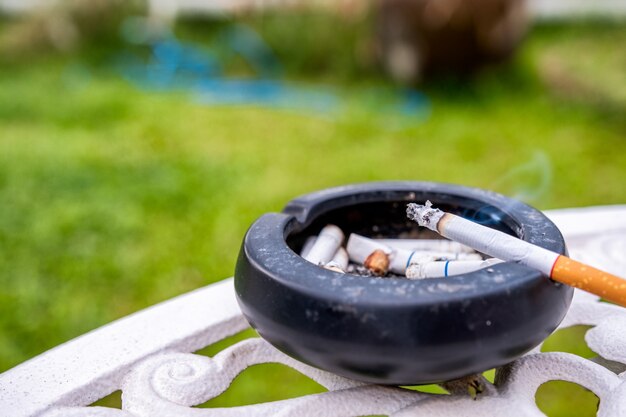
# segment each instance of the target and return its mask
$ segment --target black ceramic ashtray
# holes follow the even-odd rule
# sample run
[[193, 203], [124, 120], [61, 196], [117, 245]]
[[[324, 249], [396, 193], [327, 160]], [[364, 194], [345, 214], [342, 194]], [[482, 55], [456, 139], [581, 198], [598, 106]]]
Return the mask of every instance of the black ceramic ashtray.
[[405, 216], [406, 203], [430, 200], [437, 208], [466, 217], [561, 254], [566, 254], [564, 241], [557, 227], [538, 210], [498, 194], [478, 189], [444, 184], [417, 182], [384, 182], [354, 185], [329, 189], [299, 197], [289, 202], [282, 212], [265, 214], [252, 225], [246, 234], [237, 263], [235, 278], [236, 293], [244, 315], [261, 336], [286, 354], [319, 368], [351, 378], [372, 383], [406, 385], [440, 382], [458, 378], [506, 364], [538, 345], [556, 328], [567, 312], [574, 289], [554, 282], [533, 269], [514, 263], [507, 262], [466, 274], [437, 279], [411, 280], [400, 278], [365, 277], [331, 271], [308, 262], [298, 254], [307, 236], [317, 234], [326, 224], [335, 224], [345, 232], [374, 237], [394, 237], [405, 233], [428, 234]]

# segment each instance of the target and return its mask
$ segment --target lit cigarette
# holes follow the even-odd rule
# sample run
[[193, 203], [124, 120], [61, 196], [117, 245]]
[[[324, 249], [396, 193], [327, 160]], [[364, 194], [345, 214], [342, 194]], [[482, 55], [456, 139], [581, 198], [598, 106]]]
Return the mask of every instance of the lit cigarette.
[[312, 246], [308, 251], [304, 257], [306, 260], [317, 265], [324, 265], [332, 259], [341, 245], [344, 239], [344, 235], [340, 228], [334, 225], [328, 225], [323, 228]]
[[425, 205], [407, 204], [407, 216], [419, 224], [439, 233], [440, 235], [471, 247], [478, 251], [506, 261], [514, 261], [538, 270], [552, 279], [595, 294], [605, 299], [626, 307], [626, 280], [571, 259], [567, 257], [529, 243], [493, 229], [486, 227], [452, 214], [433, 208], [428, 200]]
[[377, 241], [392, 248], [413, 251], [421, 251], [444, 252], [459, 253], [474, 254], [475, 250], [470, 247], [457, 242], [443, 239], [374, 239]]
[[330, 261], [324, 265], [324, 268], [338, 272], [344, 273], [347, 269], [349, 261], [348, 252], [341, 246]]
[[421, 260], [408, 266], [406, 270], [406, 277], [410, 279], [416, 279], [435, 278], [452, 276], [472, 272], [503, 262], [502, 260], [493, 258], [481, 261], [436, 261], [431, 258], [425, 260]]
[[471, 260], [482, 261], [482, 257], [476, 253], [469, 254], [465, 253], [459, 254], [447, 252], [417, 251], [401, 249], [395, 249], [390, 246], [384, 244], [379, 240], [371, 239], [354, 233], [350, 235], [346, 246], [349, 257], [353, 262], [365, 265], [366, 260], [375, 250], [380, 250], [388, 256], [389, 260], [389, 270], [395, 274], [404, 275], [408, 266], [412, 263], [417, 261], [425, 257], [432, 257], [433, 259], [460, 260]]

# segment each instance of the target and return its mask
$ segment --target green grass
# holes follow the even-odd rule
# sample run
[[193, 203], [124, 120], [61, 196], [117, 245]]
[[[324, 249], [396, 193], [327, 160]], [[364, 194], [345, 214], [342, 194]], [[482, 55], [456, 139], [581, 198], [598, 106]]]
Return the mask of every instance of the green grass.
[[[0, 371], [5, 370], [60, 343], [147, 306], [232, 275], [241, 240], [249, 224], [266, 211], [278, 211], [291, 198], [317, 189], [355, 182], [396, 179], [442, 181], [486, 188], [526, 198], [541, 209], [626, 202], [626, 74], [623, 70], [626, 59], [626, 31], [625, 24], [570, 24], [539, 27], [532, 33], [518, 58], [510, 66], [478, 76], [468, 84], [438, 80], [424, 89], [432, 105], [428, 118], [394, 115], [370, 104], [366, 85], [393, 91], [374, 71], [362, 79], [344, 82], [359, 72], [330, 53], [318, 77], [306, 71], [306, 53], [298, 52], [305, 64], [286, 65], [288, 76], [312, 82], [332, 82], [349, 104], [346, 110], [335, 117], [255, 107], [202, 106], [181, 92], [161, 93], [142, 91], [123, 81], [105, 61], [108, 49], [66, 56], [51, 55], [27, 62], [0, 65]], [[231, 395], [217, 399], [215, 404], [231, 405], [245, 398], [269, 400], [297, 394], [281, 385], [272, 390], [258, 383], [261, 372], [253, 369], [237, 379]], [[291, 382], [286, 385], [311, 393], [319, 389], [276, 367], [267, 369]], [[203, 41], [190, 24], [179, 29], [181, 36]], [[554, 401], [557, 410], [570, 410], [567, 398]], [[283, 33], [266, 23], [265, 32]], [[273, 43], [281, 37], [269, 34]]]

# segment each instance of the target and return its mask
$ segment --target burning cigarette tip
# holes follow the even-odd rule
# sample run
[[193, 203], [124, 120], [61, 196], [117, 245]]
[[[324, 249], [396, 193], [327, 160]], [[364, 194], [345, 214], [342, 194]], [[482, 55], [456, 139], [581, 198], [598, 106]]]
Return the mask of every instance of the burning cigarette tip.
[[[414, 221], [420, 222], [419, 221], [419, 211], [422, 206], [415, 203], [409, 203], [407, 206], [406, 213], [408, 218]], [[428, 200], [426, 204], [430, 203]]]
[[406, 213], [408, 218], [416, 222], [421, 226], [426, 227], [432, 230], [436, 230], [436, 226], [438, 222], [445, 213], [438, 209], [432, 208], [432, 204], [430, 201], [426, 201], [424, 205], [409, 203], [407, 206]]

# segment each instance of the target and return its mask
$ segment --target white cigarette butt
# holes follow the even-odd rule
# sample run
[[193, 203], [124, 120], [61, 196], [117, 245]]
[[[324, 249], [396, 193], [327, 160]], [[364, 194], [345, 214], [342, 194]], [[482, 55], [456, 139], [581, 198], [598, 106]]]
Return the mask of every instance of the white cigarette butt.
[[427, 260], [411, 264], [406, 270], [406, 277], [410, 279], [417, 279], [434, 278], [452, 276], [476, 271], [483, 268], [489, 267], [504, 261], [493, 258], [482, 261], [437, 261]]
[[357, 234], [351, 233], [347, 242], [346, 249], [349, 256], [350, 260], [356, 263], [363, 264], [370, 254], [377, 250], [381, 250], [387, 254], [391, 254], [394, 251], [389, 247], [376, 241]]
[[300, 255], [301, 257], [306, 258], [314, 244], [317, 239], [317, 236], [309, 236], [305, 241], [301, 250]]
[[375, 239], [376, 241], [395, 249], [402, 249], [412, 251], [422, 251], [443, 252], [464, 253], [471, 254], [476, 253], [475, 250], [470, 247], [457, 242], [452, 241], [445, 239]]
[[320, 232], [315, 242], [304, 258], [308, 261], [317, 265], [323, 265], [330, 261], [341, 245], [344, 239], [344, 235], [340, 228], [334, 225], [326, 225]]
[[324, 265], [324, 268], [338, 272], [344, 273], [347, 269], [349, 262], [348, 255], [346, 251], [343, 247], [339, 247], [337, 251], [333, 257], [329, 262]]

